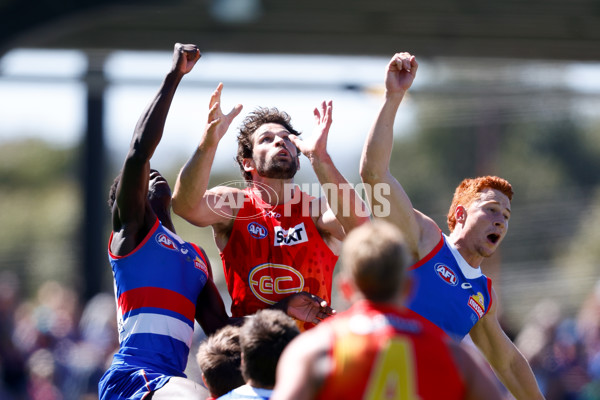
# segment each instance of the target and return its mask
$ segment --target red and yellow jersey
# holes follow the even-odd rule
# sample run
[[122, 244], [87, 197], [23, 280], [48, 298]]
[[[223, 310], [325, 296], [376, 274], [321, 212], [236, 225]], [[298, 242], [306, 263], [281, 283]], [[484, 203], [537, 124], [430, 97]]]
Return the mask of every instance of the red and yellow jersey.
[[407, 309], [399, 309], [363, 301], [356, 304], [348, 310], [321, 323], [319, 329], [328, 327], [332, 334], [332, 347], [330, 356], [333, 363], [332, 373], [325, 380], [317, 398], [325, 400], [346, 399], [450, 400], [463, 398], [465, 391], [465, 385], [447, 346], [448, 336], [415, 313]]
[[[333, 271], [338, 258], [325, 243], [315, 225], [308, 205], [313, 198], [297, 189], [292, 201], [274, 207], [263, 201], [248, 187], [244, 192], [244, 204], [237, 214], [229, 239], [221, 254], [227, 287], [232, 299], [231, 314], [235, 317], [245, 316], [270, 306], [295, 292], [305, 291], [320, 297], [330, 304]], [[300, 328], [309, 328], [313, 324], [306, 324]]]

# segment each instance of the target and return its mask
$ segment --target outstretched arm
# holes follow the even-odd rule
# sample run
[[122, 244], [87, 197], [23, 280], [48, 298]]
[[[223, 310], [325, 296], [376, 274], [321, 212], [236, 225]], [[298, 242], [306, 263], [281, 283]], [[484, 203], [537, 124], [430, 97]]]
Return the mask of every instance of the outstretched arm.
[[374, 217], [383, 218], [396, 225], [404, 234], [406, 240], [415, 256], [419, 259], [432, 249], [439, 240], [439, 230], [432, 220], [415, 210], [409, 198], [400, 184], [390, 173], [389, 166], [393, 145], [393, 128], [395, 117], [401, 102], [413, 82], [418, 68], [418, 64], [414, 56], [408, 53], [396, 53], [388, 64], [386, 70], [384, 102], [366, 140], [363, 150], [360, 166], [360, 175], [366, 187], [370, 189], [369, 199]]
[[282, 300], [274, 304], [269, 308], [278, 309], [284, 312], [288, 315], [298, 320], [315, 324], [317, 324], [324, 319], [335, 314], [337, 312], [331, 308], [324, 299], [307, 292], [301, 291], [290, 295]]
[[230, 207], [231, 202], [219, 201], [221, 196], [227, 196], [231, 191], [227, 188], [216, 188], [212, 190], [207, 190], [211, 169], [219, 142], [226, 132], [234, 118], [241, 112], [242, 106], [239, 104], [234, 107], [229, 114], [224, 114], [221, 109], [220, 101], [223, 84], [221, 83], [212, 95], [209, 104], [208, 120], [203, 135], [195, 152], [179, 173], [175, 186], [172, 203], [174, 212], [189, 222], [198, 226], [206, 226], [232, 221], [231, 217], [233, 211]]
[[207, 336], [212, 334], [224, 326], [230, 324], [237, 325], [241, 325], [245, 319], [229, 317], [226, 311], [224, 303], [218, 289], [211, 278], [209, 277], [204, 287], [198, 297], [196, 304], [196, 313], [195, 318], [198, 322]]
[[162, 137], [164, 126], [171, 103], [176, 90], [183, 76], [192, 70], [201, 55], [196, 45], [176, 43], [174, 48], [172, 68], [166, 76], [158, 92], [140, 117], [135, 128], [129, 151], [125, 160], [116, 194], [116, 206], [113, 210], [113, 231], [117, 231], [127, 224], [140, 227], [143, 222], [148, 185], [150, 164], [150, 160]]
[[339, 240], [343, 240], [344, 236], [352, 229], [369, 220], [368, 208], [354, 189], [335, 166], [327, 150], [327, 140], [332, 121], [332, 102], [323, 101], [320, 108], [315, 108], [314, 114], [317, 125], [316, 133], [305, 142], [295, 135], [288, 136], [293, 144], [309, 159], [326, 197], [328, 206], [317, 221], [317, 227]]
[[482, 399], [491, 400], [501, 400], [502, 396], [493, 376], [481, 355], [477, 354], [475, 348], [470, 348], [450, 340], [449, 345], [451, 351], [455, 362], [465, 383], [466, 389], [464, 400], [478, 400]]
[[494, 290], [493, 293], [492, 307], [484, 317], [472, 328], [470, 335], [473, 341], [481, 351], [494, 370], [497, 376], [517, 400], [529, 400], [544, 399], [544, 398], [538, 386], [534, 375], [526, 359], [513, 343], [506, 335], [501, 327], [496, 314], [497, 306], [497, 297]]

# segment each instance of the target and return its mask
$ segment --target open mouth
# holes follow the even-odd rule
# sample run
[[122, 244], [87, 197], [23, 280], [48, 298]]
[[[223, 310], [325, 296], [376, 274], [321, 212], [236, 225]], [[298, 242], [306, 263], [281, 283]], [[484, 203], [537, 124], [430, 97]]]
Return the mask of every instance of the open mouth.
[[500, 235], [493, 233], [488, 235], [487, 236], [488, 241], [492, 243], [492, 244], [496, 244], [499, 240], [500, 239]]
[[279, 157], [291, 158], [291, 157], [290, 153], [286, 150], [280, 150], [282, 151], [278, 152], [276, 156]]
[[163, 177], [159, 175], [153, 175], [155, 176], [151, 176], [150, 179], [152, 181], [155, 183], [166, 182], [166, 179]]
[[166, 179], [160, 175], [157, 174], [155, 175], [152, 174], [150, 178], [149, 185], [152, 186], [156, 187], [159, 186], [168, 186], [168, 183]]

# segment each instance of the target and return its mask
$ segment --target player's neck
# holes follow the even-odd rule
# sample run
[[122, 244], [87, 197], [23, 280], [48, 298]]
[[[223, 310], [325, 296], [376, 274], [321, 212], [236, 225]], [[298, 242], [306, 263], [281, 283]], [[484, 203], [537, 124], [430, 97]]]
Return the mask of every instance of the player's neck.
[[294, 184], [293, 179], [276, 179], [270, 178], [258, 177], [253, 180], [252, 187], [255, 193], [257, 193], [264, 202], [273, 205], [285, 204], [294, 198], [297, 186]]
[[247, 379], [246, 384], [254, 388], [269, 390], [271, 390], [275, 387], [271, 386], [262, 386], [251, 379]]
[[449, 237], [450, 241], [458, 251], [465, 261], [472, 267], [476, 269], [480, 267], [484, 257], [472, 248], [469, 245], [468, 241], [464, 237], [460, 237], [455, 230]]

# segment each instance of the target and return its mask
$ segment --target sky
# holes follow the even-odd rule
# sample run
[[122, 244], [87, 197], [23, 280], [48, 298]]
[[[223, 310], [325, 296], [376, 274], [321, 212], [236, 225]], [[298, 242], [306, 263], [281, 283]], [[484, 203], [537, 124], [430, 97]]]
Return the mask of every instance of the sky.
[[[219, 82], [223, 82], [222, 108], [227, 113], [237, 102], [245, 106], [220, 144], [214, 168], [232, 168], [236, 149], [236, 129], [245, 115], [259, 106], [277, 107], [291, 114], [293, 126], [309, 138], [315, 125], [313, 109], [324, 100], [333, 100], [333, 122], [329, 136], [328, 148], [335, 162], [349, 174], [357, 174], [359, 151], [381, 103], [384, 74], [388, 59], [373, 57], [279, 56], [205, 53], [193, 70], [184, 77], [172, 104], [162, 141], [152, 161], [158, 169], [168, 166], [173, 159], [188, 159], [197, 144], [205, 124], [209, 98]], [[21, 137], [41, 137], [60, 146], [71, 146], [80, 139], [85, 128], [85, 86], [80, 82], [88, 61], [77, 51], [17, 50], [0, 59], [0, 143]], [[122, 159], [126, 153], [137, 119], [158, 89], [161, 81], [171, 65], [172, 51], [159, 52], [115, 52], [107, 59], [105, 71], [110, 83], [105, 96], [105, 120], [106, 142], [111, 158]], [[408, 100], [398, 118], [398, 123], [409, 125], [411, 107]]]
[[[245, 115], [259, 106], [274, 106], [289, 113], [295, 128], [310, 136], [314, 127], [313, 109], [323, 100], [333, 100], [333, 123], [330, 131], [328, 149], [334, 161], [345, 175], [357, 175], [361, 147], [382, 101], [384, 75], [388, 57], [225, 54], [221, 53], [205, 53], [192, 72], [184, 77], [173, 102], [162, 141], [153, 159], [153, 166], [159, 169], [182, 163], [191, 155], [200, 138], [205, 123], [209, 97], [220, 81], [224, 83], [222, 102], [224, 111], [229, 111], [237, 102], [245, 106], [220, 144], [214, 164], [215, 169], [236, 169], [233, 162], [236, 149], [236, 129]], [[87, 59], [77, 51], [15, 49], [0, 59], [0, 142], [27, 137], [40, 137], [59, 146], [72, 146], [81, 139], [85, 128], [85, 87], [81, 79], [87, 67]], [[117, 161], [123, 159], [139, 116], [156, 92], [162, 79], [171, 66], [172, 50], [161, 52], [114, 52], [107, 58], [105, 70], [109, 83], [105, 99], [105, 130], [109, 156]], [[517, 74], [530, 85], [554, 85], [595, 97], [600, 93], [600, 63], [570, 63], [524, 62], [511, 63], [510, 74]], [[413, 88], [430, 87], [457, 76], [457, 71], [450, 75], [444, 67], [444, 60], [420, 60], [420, 67]], [[398, 130], [408, 135], [416, 128], [415, 107], [409, 96], [403, 103], [396, 119]], [[597, 115], [597, 102], [583, 103], [579, 112]], [[486, 70], [466, 69], [465, 74], [481, 76], [482, 81], [491, 78]]]

